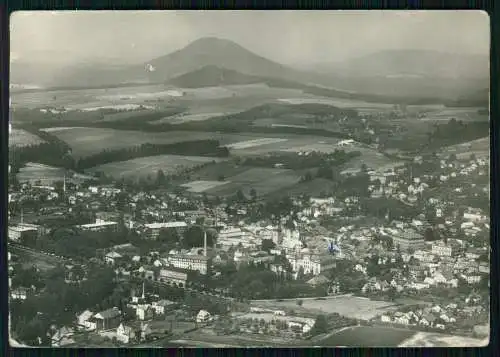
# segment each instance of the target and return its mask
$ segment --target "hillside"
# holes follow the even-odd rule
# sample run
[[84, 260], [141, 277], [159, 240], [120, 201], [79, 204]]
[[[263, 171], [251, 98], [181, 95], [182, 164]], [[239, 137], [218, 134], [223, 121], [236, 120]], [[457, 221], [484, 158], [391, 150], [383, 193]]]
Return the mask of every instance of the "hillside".
[[[386, 51], [358, 58], [339, 64], [318, 64], [309, 66], [308, 70], [300, 70], [285, 66], [254, 53], [231, 41], [212, 37], [207, 37], [193, 41], [183, 48], [168, 54], [137, 65], [115, 66], [112, 61], [84, 62], [74, 66], [65, 65], [57, 66], [43, 65], [38, 67], [27, 61], [12, 66], [12, 83], [35, 84], [39, 81], [46, 87], [83, 87], [92, 88], [130, 84], [153, 83], [157, 84], [171, 81], [179, 86], [188, 88], [235, 84], [257, 83], [255, 77], [263, 78], [269, 86], [300, 89], [315, 95], [377, 101], [392, 103], [396, 101], [418, 101], [425, 97], [427, 102], [451, 101], [488, 86], [488, 59], [478, 56], [449, 55], [431, 51]], [[358, 94], [365, 98], [355, 98]], [[354, 98], [349, 92], [355, 92]]]
[[170, 80], [168, 83], [181, 88], [194, 88], [211, 87], [227, 85], [236, 85], [253, 84], [262, 82], [259, 77], [252, 76], [243, 74], [239, 72], [212, 65], [208, 65], [194, 71], [181, 75]]
[[382, 51], [338, 63], [318, 63], [304, 68], [324, 74], [334, 78], [337, 87], [346, 90], [392, 96], [436, 96], [454, 99], [466, 95], [470, 92], [487, 87], [489, 83], [489, 56], [454, 54], [421, 50], [399, 50], [397, 51]]

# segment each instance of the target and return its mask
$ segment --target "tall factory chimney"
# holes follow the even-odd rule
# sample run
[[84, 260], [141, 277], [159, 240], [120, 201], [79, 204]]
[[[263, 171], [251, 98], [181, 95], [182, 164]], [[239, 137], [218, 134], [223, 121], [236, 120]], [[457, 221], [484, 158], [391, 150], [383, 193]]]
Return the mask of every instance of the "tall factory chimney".
[[207, 254], [207, 234], [205, 230], [204, 231], [204, 255], [206, 258]]

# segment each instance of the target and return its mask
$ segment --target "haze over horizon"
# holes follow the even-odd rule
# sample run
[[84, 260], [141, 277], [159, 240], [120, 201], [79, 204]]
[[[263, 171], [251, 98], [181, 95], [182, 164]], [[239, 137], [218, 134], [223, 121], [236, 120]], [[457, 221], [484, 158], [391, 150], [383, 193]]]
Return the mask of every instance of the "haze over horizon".
[[384, 50], [427, 50], [461, 54], [488, 55], [490, 43], [489, 36], [489, 19], [486, 12], [477, 11], [218, 11], [95, 11], [15, 12], [11, 18], [11, 60], [71, 65], [81, 63], [91, 64], [106, 61], [119, 65], [142, 63], [177, 50], [200, 38], [207, 37], [216, 37], [233, 41], [259, 55], [286, 65], [305, 66], [317, 63], [338, 62]]

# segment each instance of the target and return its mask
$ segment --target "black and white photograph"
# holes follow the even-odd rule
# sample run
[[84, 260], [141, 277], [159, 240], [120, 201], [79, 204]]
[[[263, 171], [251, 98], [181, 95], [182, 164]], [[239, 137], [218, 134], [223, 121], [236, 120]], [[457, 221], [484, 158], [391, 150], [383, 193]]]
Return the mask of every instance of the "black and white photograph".
[[490, 19], [485, 11], [201, 11], [171, 10], [167, 11], [19, 11], [10, 16], [8, 214], [9, 340], [10, 347], [84, 348], [379, 347], [478, 347], [490, 344]]

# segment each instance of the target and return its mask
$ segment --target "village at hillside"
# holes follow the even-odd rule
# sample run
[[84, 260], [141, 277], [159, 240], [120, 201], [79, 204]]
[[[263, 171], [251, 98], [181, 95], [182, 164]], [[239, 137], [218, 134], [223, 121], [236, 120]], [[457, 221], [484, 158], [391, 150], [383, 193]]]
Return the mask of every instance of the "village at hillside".
[[9, 246], [10, 322], [12, 339], [31, 346], [164, 346], [204, 342], [216, 345], [250, 345], [257, 343], [279, 345], [314, 345], [334, 332], [353, 327], [381, 326], [413, 332], [428, 332], [483, 338], [489, 334], [489, 286], [490, 266], [489, 163], [485, 158], [427, 155], [395, 167], [375, 171], [365, 165], [356, 172], [344, 172], [344, 179], [337, 189], [320, 197], [298, 196], [267, 199], [238, 192], [232, 197], [215, 197], [185, 191], [173, 192], [160, 186], [154, 189], [128, 185], [120, 181], [109, 183], [65, 177], [63, 181], [37, 183], [13, 182], [9, 191]]

